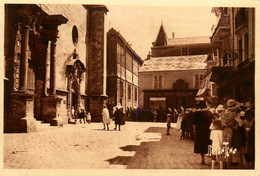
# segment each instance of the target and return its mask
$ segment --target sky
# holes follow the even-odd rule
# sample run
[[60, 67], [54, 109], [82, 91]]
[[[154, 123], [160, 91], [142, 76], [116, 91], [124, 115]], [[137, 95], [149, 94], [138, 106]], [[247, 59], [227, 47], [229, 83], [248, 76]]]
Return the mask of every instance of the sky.
[[174, 6], [170, 7], [146, 6], [127, 6], [111, 5], [107, 5], [108, 11], [106, 18], [106, 22], [107, 30], [113, 27], [116, 30], [120, 32], [120, 33], [143, 60], [146, 58], [151, 46], [153, 41], [155, 41], [160, 27], [162, 23], [166, 31], [168, 38], [172, 38], [172, 32], [174, 32], [175, 38], [189, 37], [200, 36], [211, 36], [211, 29], [212, 25], [216, 23], [216, 18], [215, 14], [211, 12], [212, 7], [178, 7]]

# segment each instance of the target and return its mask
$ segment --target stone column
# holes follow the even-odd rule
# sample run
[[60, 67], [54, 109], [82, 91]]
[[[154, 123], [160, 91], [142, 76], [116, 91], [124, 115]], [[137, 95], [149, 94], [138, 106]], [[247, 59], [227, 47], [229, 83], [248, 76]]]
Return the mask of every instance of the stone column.
[[57, 29], [53, 29], [47, 32], [51, 38], [50, 65], [50, 95], [42, 99], [42, 113], [41, 111], [42, 118], [44, 121], [50, 123], [51, 126], [63, 126], [63, 121], [61, 117], [60, 116], [60, 110], [61, 102], [62, 98], [59, 98], [56, 94], [56, 55], [55, 57], [56, 51], [56, 42], [58, 31]]
[[28, 66], [29, 48], [29, 26], [27, 25], [25, 25], [22, 30], [22, 36], [21, 53], [20, 76], [20, 91], [26, 91], [27, 89], [28, 70]]
[[[34, 94], [27, 92], [28, 67], [29, 49], [29, 32], [30, 26], [26, 24], [23, 26], [22, 33], [21, 53], [20, 72], [20, 83], [19, 90], [20, 91], [11, 93], [10, 97], [8, 97], [8, 98], [11, 103], [10, 109], [8, 109], [9, 113], [8, 114], [8, 118], [6, 121], [7, 126], [6, 124], [5, 132], [31, 132], [36, 131], [36, 120], [34, 117], [34, 100], [35, 94]], [[26, 21], [28, 19], [24, 19], [26, 23]]]
[[57, 39], [51, 41], [51, 42], [50, 63], [50, 95], [52, 96], [56, 96], [56, 56], [55, 58], [56, 51], [56, 40]]

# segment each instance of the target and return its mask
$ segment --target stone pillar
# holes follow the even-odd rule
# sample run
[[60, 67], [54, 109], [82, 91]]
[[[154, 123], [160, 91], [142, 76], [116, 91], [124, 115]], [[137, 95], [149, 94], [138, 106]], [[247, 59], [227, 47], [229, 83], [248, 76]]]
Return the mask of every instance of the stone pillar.
[[27, 89], [28, 66], [29, 48], [29, 26], [27, 25], [25, 25], [22, 30], [22, 36], [21, 53], [20, 76], [20, 91], [24, 91], [24, 93]]
[[29, 47], [29, 31], [30, 27], [27, 23], [28, 18], [24, 18], [25, 23], [22, 29], [21, 50], [20, 73], [20, 83], [19, 90], [20, 91], [11, 93], [11, 96], [9, 97], [8, 98], [10, 102], [10, 109], [8, 109], [9, 113], [8, 114], [8, 118], [6, 121], [6, 127], [5, 132], [31, 132], [36, 131], [36, 119], [34, 119], [34, 100], [35, 94], [32, 94], [26, 91], [29, 89], [27, 88], [28, 70]]
[[57, 30], [53, 30], [49, 31], [49, 34], [51, 34], [51, 43], [50, 62], [50, 95], [47, 97], [42, 98], [42, 106], [41, 113], [42, 119], [46, 122], [50, 123], [51, 126], [63, 126], [63, 120], [60, 116], [60, 107], [62, 98], [57, 97], [56, 92], [56, 55], [55, 57], [56, 51], [56, 40], [58, 31]]
[[56, 50], [56, 40], [57, 39], [51, 41], [51, 51], [50, 55], [51, 53], [50, 60], [50, 95], [55, 96], [56, 94], [56, 56], [55, 58]]
[[34, 107], [34, 94], [31, 94], [19, 92], [17, 93], [11, 93], [11, 95], [9, 99], [11, 105], [9, 111], [9, 115], [6, 124], [5, 132], [19, 133], [24, 132], [32, 132], [36, 131], [36, 121], [34, 118], [34, 111], [33, 113]]

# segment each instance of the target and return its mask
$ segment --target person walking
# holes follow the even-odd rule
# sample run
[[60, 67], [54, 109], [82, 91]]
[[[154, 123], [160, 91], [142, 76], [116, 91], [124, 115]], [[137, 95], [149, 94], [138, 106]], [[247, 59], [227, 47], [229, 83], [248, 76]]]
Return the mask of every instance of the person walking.
[[171, 118], [172, 114], [171, 116], [172, 112], [171, 108], [168, 108], [168, 111], [166, 117], [167, 115], [166, 120], [167, 124], [167, 128], [166, 135], [170, 135], [170, 131], [172, 118], [172, 116]]
[[[238, 115], [237, 113], [236, 115], [237, 106], [237, 102], [233, 99], [229, 99], [227, 102], [227, 108], [226, 110], [219, 118], [221, 121], [223, 128], [223, 142], [229, 143], [228, 144], [228, 146], [231, 147], [232, 142], [233, 130], [237, 125], [237, 123], [235, 119]], [[224, 158], [224, 162], [225, 166], [226, 169], [230, 169], [232, 158], [233, 157], [226, 157], [228, 158]]]
[[210, 132], [209, 128], [212, 121], [212, 114], [207, 110], [206, 109], [206, 104], [204, 101], [200, 101], [198, 105], [198, 109], [199, 108], [194, 114], [193, 125], [195, 134], [194, 149], [194, 153], [199, 153], [201, 156], [201, 164], [204, 165], [205, 163], [204, 155], [207, 153], [208, 153], [208, 145], [212, 144], [211, 143], [210, 136]]
[[180, 139], [185, 139], [186, 137], [187, 123], [187, 116], [189, 112], [187, 111], [189, 110], [186, 110], [182, 121], [181, 122], [181, 135]]
[[83, 120], [85, 125], [85, 122], [86, 124], [85, 117], [86, 117], [84, 109], [81, 109], [81, 112], [79, 114], [80, 123], [82, 123], [81, 120]]
[[182, 129], [181, 128], [181, 123], [183, 119], [183, 117], [181, 113], [178, 115], [176, 126], [175, 128], [178, 130]]
[[111, 121], [109, 116], [109, 112], [106, 105], [103, 106], [102, 115], [102, 121], [104, 126], [103, 130], [105, 130], [105, 126], [107, 126], [107, 130], [109, 130], [109, 126], [110, 122]]
[[123, 116], [123, 111], [122, 107], [120, 103], [118, 103], [116, 107], [115, 114], [115, 126], [114, 130], [117, 130], [117, 124], [118, 126], [119, 131], [121, 130], [120, 127], [120, 126], [125, 124], [125, 122]]
[[191, 109], [190, 107], [189, 112], [186, 117], [186, 133], [187, 131], [186, 137], [192, 139], [190, 140], [194, 140], [193, 129], [192, 125], [193, 121], [193, 118], [194, 112], [192, 111], [192, 107]]

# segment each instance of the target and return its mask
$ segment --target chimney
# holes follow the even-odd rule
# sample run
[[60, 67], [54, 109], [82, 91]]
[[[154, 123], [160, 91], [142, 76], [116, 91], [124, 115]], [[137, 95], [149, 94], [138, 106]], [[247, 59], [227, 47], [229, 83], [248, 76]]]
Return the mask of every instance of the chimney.
[[151, 56], [150, 51], [149, 52], [147, 56], [147, 59], [145, 60], [149, 60]]
[[174, 38], [174, 32], [172, 32], [172, 38]]

